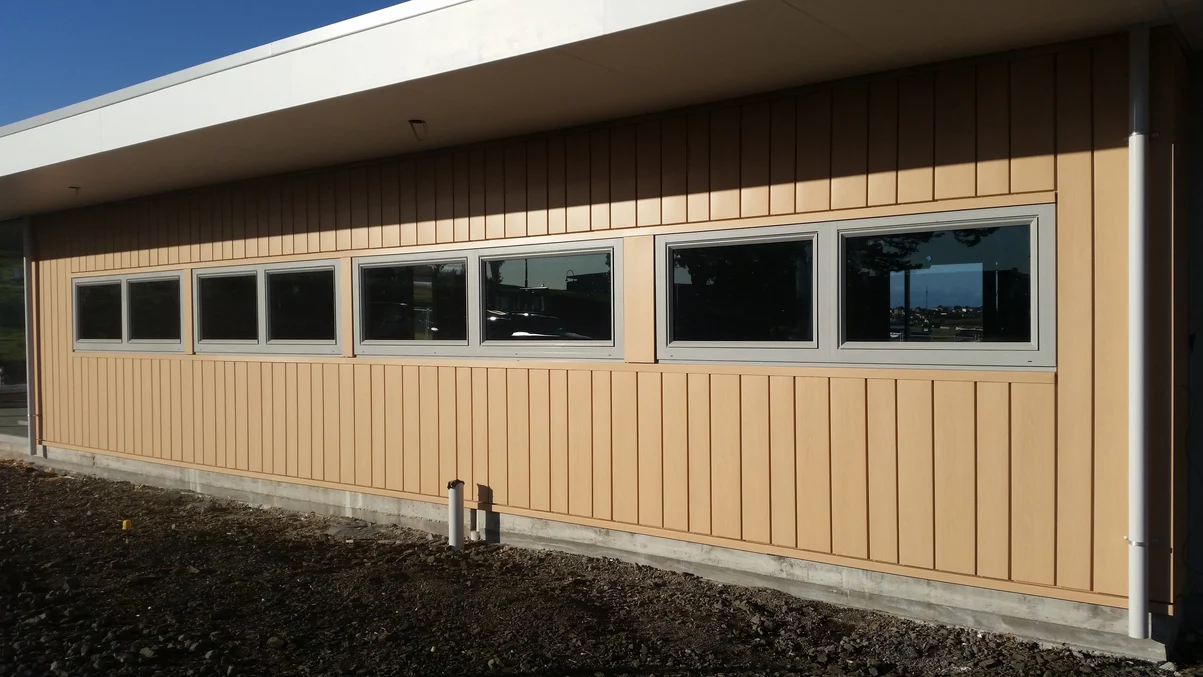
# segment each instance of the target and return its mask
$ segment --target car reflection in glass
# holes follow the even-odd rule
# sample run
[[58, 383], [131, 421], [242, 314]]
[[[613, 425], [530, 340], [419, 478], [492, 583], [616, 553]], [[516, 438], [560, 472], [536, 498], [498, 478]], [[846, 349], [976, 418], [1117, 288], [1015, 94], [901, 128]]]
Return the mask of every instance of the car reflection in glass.
[[528, 311], [513, 311], [487, 310], [486, 315], [485, 335], [487, 340], [526, 339], [542, 339], [593, 340], [593, 337], [566, 330], [560, 318], [543, 313]]

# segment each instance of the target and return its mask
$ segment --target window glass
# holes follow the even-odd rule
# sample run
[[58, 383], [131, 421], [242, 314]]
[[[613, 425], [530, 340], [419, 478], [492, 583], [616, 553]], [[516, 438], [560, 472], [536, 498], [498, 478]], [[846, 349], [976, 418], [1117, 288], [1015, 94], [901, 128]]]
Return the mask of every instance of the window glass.
[[200, 340], [245, 340], [254, 341], [258, 339], [258, 315], [257, 282], [255, 273], [199, 277], [199, 294]]
[[671, 248], [672, 280], [670, 307], [671, 341], [813, 341], [812, 313], [813, 293], [812, 254], [813, 243], [809, 240], [784, 241]]
[[482, 260], [481, 267], [484, 290], [483, 317], [485, 340], [540, 340], [563, 341], [612, 339], [611, 255], [608, 251], [562, 255]]
[[447, 340], [467, 340], [466, 286], [465, 281], [466, 265], [462, 262], [364, 267], [360, 269], [362, 339], [385, 341]]
[[268, 340], [335, 341], [337, 337], [336, 325], [335, 282], [335, 272], [329, 269], [267, 273], [268, 311]]
[[1031, 338], [1031, 260], [1030, 225], [882, 234], [851, 237], [845, 239], [844, 335], [846, 341], [942, 342], [1029, 342]]
[[128, 281], [129, 318], [129, 339], [134, 340], [180, 340], [180, 334], [180, 284], [178, 279], [161, 280]]
[[84, 340], [122, 341], [122, 295], [120, 282], [95, 284], [79, 284], [76, 288], [76, 297], [77, 339]]

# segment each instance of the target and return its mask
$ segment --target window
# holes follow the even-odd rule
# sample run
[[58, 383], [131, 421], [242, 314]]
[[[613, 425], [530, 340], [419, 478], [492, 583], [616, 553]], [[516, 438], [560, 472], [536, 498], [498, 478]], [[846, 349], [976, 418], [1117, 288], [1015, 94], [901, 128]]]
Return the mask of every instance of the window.
[[181, 329], [179, 320], [181, 312], [181, 299], [180, 282], [178, 278], [154, 280], [128, 281], [129, 309], [129, 336], [131, 341], [149, 341], [164, 340], [179, 341], [181, 337]]
[[74, 284], [75, 350], [178, 351], [183, 349], [181, 338], [182, 312], [180, 272], [157, 272], [144, 274], [77, 279]]
[[664, 236], [657, 237], [657, 341], [660, 360], [786, 362], [806, 364], [952, 366], [990, 368], [1055, 366], [1055, 226], [1053, 205], [1017, 207]]
[[120, 342], [122, 338], [122, 283], [118, 282], [78, 284], [76, 288], [77, 308], [77, 340], [110, 341]]
[[1029, 224], [941, 230], [930, 230], [845, 237], [845, 271], [844, 342], [993, 342], [1028, 343], [1031, 339], [1031, 245]]
[[620, 270], [621, 244], [617, 239], [582, 244], [477, 249], [458, 253], [456, 258], [439, 259], [427, 254], [356, 259], [357, 354], [386, 354], [616, 358], [621, 356], [620, 326], [620, 279], [613, 271]]
[[268, 352], [306, 354], [341, 354], [338, 324], [339, 301], [337, 292], [338, 264], [332, 261], [324, 261], [196, 270], [195, 274], [196, 316], [196, 352]]
[[516, 258], [492, 258], [480, 261], [483, 286], [483, 331], [485, 341], [516, 341], [531, 342], [554, 341], [610, 341], [613, 336], [610, 252], [587, 252], [561, 255], [527, 256]]
[[360, 271], [361, 317], [362, 340], [382, 342], [444, 341], [467, 342], [467, 328], [466, 261], [454, 261], [408, 264], [365, 265]]

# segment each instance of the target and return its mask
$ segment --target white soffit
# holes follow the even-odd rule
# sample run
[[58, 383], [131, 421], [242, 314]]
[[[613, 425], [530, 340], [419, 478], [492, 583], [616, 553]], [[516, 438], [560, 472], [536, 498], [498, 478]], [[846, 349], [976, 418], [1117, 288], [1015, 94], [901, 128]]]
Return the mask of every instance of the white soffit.
[[[245, 52], [0, 129], [0, 219], [222, 181], [458, 144], [580, 124], [868, 72], [1112, 32], [1136, 23], [1165, 23], [1174, 17], [1162, 0], [996, 0], [990, 3], [949, 0], [415, 0]], [[413, 137], [406, 120], [427, 119], [430, 134], [423, 143]]]

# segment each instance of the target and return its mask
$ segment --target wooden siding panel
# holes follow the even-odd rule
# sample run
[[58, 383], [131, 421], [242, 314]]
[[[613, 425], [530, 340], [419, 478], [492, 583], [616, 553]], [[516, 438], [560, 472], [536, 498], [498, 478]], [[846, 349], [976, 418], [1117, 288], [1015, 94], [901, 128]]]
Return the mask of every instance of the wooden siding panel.
[[[353, 397], [354, 421], [353, 453], [354, 461], [354, 481], [357, 486], [366, 488], [374, 486], [373, 475], [373, 428], [372, 365], [364, 364], [355, 364], [353, 371], [354, 393]], [[290, 457], [295, 453], [290, 447]], [[290, 417], [290, 428], [293, 423]], [[293, 365], [289, 364], [290, 372]]]
[[636, 223], [639, 226], [659, 225], [662, 220], [661, 214], [662, 176], [662, 157], [661, 120], [640, 123], [637, 128], [637, 190]]
[[[526, 185], [527, 193], [527, 214], [526, 233], [531, 236], [548, 234], [548, 208], [547, 143], [545, 139], [531, 139], [527, 145]], [[456, 199], [458, 203], [460, 192], [456, 191]]]
[[1011, 448], [1010, 441], [1010, 385], [1005, 383], [977, 383], [976, 410], [977, 538], [977, 575], [1006, 580], [1010, 577], [1010, 485]]
[[[404, 390], [403, 367], [391, 364], [384, 367], [385, 395], [385, 457], [384, 461], [385, 471], [384, 487], [388, 489], [398, 491], [403, 489], [404, 441], [403, 425], [404, 419]], [[475, 498], [475, 486], [468, 485], [465, 489], [467, 497]], [[318, 385], [316, 381], [318, 375], [315, 370], [315, 390]]]
[[898, 506], [899, 536], [898, 534], [899, 564], [930, 569], [934, 567], [934, 516], [932, 400], [932, 382], [925, 380], [901, 380], [897, 382]]
[[867, 181], [867, 202], [869, 206], [893, 204], [897, 201], [898, 137], [898, 86], [895, 80], [872, 82], [869, 91]]
[[[385, 393], [385, 365], [371, 365], [370, 376], [370, 401], [357, 403], [361, 407], [370, 408], [371, 442], [371, 484], [373, 488], [383, 489], [386, 485], [386, 420], [388, 416]], [[301, 441], [299, 453], [303, 478], [309, 466], [307, 459], [310, 453], [306, 428], [308, 419], [308, 406], [309, 396], [307, 386], [301, 382], [307, 380], [307, 365], [302, 365], [298, 380], [300, 391], [299, 401], [301, 413], [300, 419], [301, 425], [300, 435]]]
[[567, 375], [568, 451], [568, 483], [569, 513], [590, 518], [593, 509], [592, 408], [591, 396], [592, 388], [592, 373], [584, 370], [570, 370]]
[[401, 473], [403, 490], [410, 493], [421, 493], [421, 460], [420, 437], [421, 420], [420, 405], [421, 396], [419, 382], [419, 367], [406, 364], [402, 369], [402, 469]]
[[639, 514], [639, 475], [638, 452], [638, 399], [637, 378], [634, 372], [616, 371], [611, 374], [612, 421], [613, 519], [620, 522], [637, 523]]
[[323, 439], [322, 443], [323, 479], [330, 482], [339, 482], [343, 480], [340, 475], [341, 428], [340, 413], [340, 375], [339, 364], [323, 364]]
[[795, 390], [794, 377], [775, 375], [769, 377], [769, 413], [768, 428], [770, 447], [770, 460], [771, 542], [775, 545], [786, 547], [797, 547], [796, 454], [795, 403]]
[[660, 527], [663, 523], [663, 434], [662, 425], [663, 407], [661, 374], [653, 372], [642, 372], [637, 375], [638, 401], [637, 415], [638, 441], [639, 502], [639, 523], [645, 526]]
[[976, 194], [980, 196], [1005, 194], [1010, 192], [1010, 125], [1009, 107], [1010, 67], [1008, 62], [983, 63], [977, 67], [976, 100]]
[[839, 86], [834, 90], [832, 99], [831, 166], [831, 209], [853, 208], [866, 206], [867, 200], [868, 114], [868, 92], [866, 84], [859, 83]]
[[468, 163], [468, 173], [469, 239], [475, 241], [484, 240], [486, 236], [487, 212], [486, 206], [485, 153], [483, 148], [474, 148], [469, 152]]
[[683, 373], [666, 373], [662, 375], [663, 429], [663, 507], [663, 527], [679, 531], [689, 531], [689, 477], [688, 438], [689, 432], [688, 409], [688, 375]]
[[712, 514], [712, 533], [716, 536], [740, 540], [742, 533], [741, 461], [740, 376], [727, 374], [715, 374], [710, 377], [711, 406], [714, 411], [723, 412], [721, 416], [711, 416]]
[[976, 191], [976, 72], [972, 65], [938, 72], [935, 77], [935, 146], [934, 195], [936, 199], [948, 199], [974, 196]]
[[551, 494], [551, 508], [554, 513], [565, 514], [569, 513], [569, 441], [568, 418], [568, 375], [566, 370], [552, 370], [549, 375], [550, 396]]
[[935, 565], [938, 570], [974, 575], [976, 568], [976, 419], [975, 384], [968, 382], [935, 382], [933, 398], [933, 418], [934, 422], [933, 451], [935, 526]]
[[701, 373], [689, 373], [687, 379], [688, 397], [689, 513], [689, 528], [692, 533], [711, 534], [711, 503], [710, 404], [709, 375]]
[[[470, 156], [469, 152], [461, 150], [454, 153], [453, 168], [453, 237], [455, 242], [465, 242], [471, 239], [471, 227]], [[547, 195], [544, 191], [544, 201]], [[547, 214], [544, 210], [544, 220]]]
[[[311, 369], [311, 417], [310, 421], [311, 443], [311, 468], [313, 479], [321, 480], [325, 479], [325, 401], [326, 393], [324, 364], [312, 364]], [[253, 368], [248, 368], [248, 379], [255, 379], [258, 370]], [[252, 395], [248, 394], [248, 399], [253, 399]], [[254, 436], [252, 432], [252, 443]]]
[[769, 214], [794, 214], [796, 194], [796, 145], [795, 141], [797, 132], [796, 99], [791, 97], [775, 100], [771, 105], [770, 119]]
[[824, 211], [829, 209], [831, 204], [831, 137], [832, 123], [830, 90], [825, 89], [802, 95], [797, 102], [797, 107], [795, 211], [800, 212]]
[[528, 371], [524, 369], [507, 369], [507, 429], [508, 471], [507, 475], [509, 504], [518, 507], [531, 507], [531, 462], [530, 453], [531, 433], [530, 429], [531, 413], [530, 383]]
[[740, 379], [740, 429], [741, 527], [743, 540], [762, 543], [770, 543], [772, 536], [770, 469], [770, 404], [769, 377], [765, 375], [742, 375]]
[[592, 395], [591, 399], [592, 411], [592, 452], [593, 466], [592, 475], [593, 517], [597, 519], [613, 519], [612, 441], [611, 378], [610, 372], [601, 370], [592, 372]]
[[415, 162], [416, 198], [417, 243], [418, 245], [437, 243], [437, 232], [436, 209], [437, 203], [435, 158], [419, 157]]
[[660, 204], [661, 220], [663, 224], [685, 223], [688, 219], [687, 207], [689, 191], [688, 182], [690, 149], [688, 143], [688, 130], [687, 119], [681, 115], [663, 119], [661, 130], [662, 149], [661, 154]]
[[1011, 420], [1012, 440], [1011, 457], [1012, 527], [1011, 532], [1012, 578], [1017, 581], [1047, 585], [1055, 583], [1056, 470], [1055, 429], [1055, 387], [1050, 385], [1016, 383], [1011, 386]]
[[611, 148], [610, 129], [598, 129], [589, 134], [589, 181], [590, 191], [589, 196], [590, 230], [605, 230], [610, 228]]
[[898, 179], [897, 196], [900, 203], [929, 201], [933, 199], [934, 179], [933, 167], [934, 159], [934, 103], [933, 76], [928, 73], [904, 77], [899, 83], [898, 106], [899, 113], [898, 132], [899, 147], [898, 154]]
[[1091, 63], [1089, 50], [1077, 50], [1056, 55], [1056, 76], [1056, 182], [1060, 189], [1057, 204], [1057, 325], [1058, 347], [1057, 410], [1058, 420], [1057, 455], [1057, 585], [1089, 590], [1092, 582], [1093, 485], [1082, 478], [1093, 478], [1094, 388], [1094, 347], [1092, 342], [1094, 311], [1093, 172], [1091, 152]]
[[610, 156], [610, 184], [609, 205], [610, 213], [609, 228], [623, 228], [634, 227], [637, 222], [638, 171], [637, 127], [629, 124], [615, 127], [611, 131]]
[[868, 473], [869, 529], [869, 558], [876, 561], [898, 563], [898, 469], [896, 383], [893, 379], [868, 379], [866, 386], [866, 434]]
[[439, 243], [455, 242], [455, 231], [454, 156], [449, 153], [444, 153], [437, 156], [435, 164], [435, 183], [434, 188], [435, 210], [435, 241]]
[[526, 144], [522, 142], [510, 142], [504, 146], [504, 196], [505, 204], [504, 233], [505, 237], [522, 237], [527, 235], [527, 192], [526, 175], [527, 165]]
[[737, 106], [712, 111], [710, 118], [709, 166], [710, 220], [738, 218], [740, 213], [740, 110]]
[[551, 486], [550, 463], [550, 394], [549, 371], [545, 369], [531, 369], [529, 374], [530, 420], [529, 424], [530, 484], [530, 508], [543, 511], [550, 511]]
[[493, 145], [485, 148], [485, 177], [484, 182], [485, 196], [484, 200], [485, 208], [485, 237], [490, 240], [505, 237], [505, 150], [503, 146]]
[[487, 400], [488, 418], [488, 485], [491, 491], [493, 502], [502, 505], [508, 505], [509, 499], [508, 485], [507, 414], [507, 382], [505, 369], [489, 368], [487, 380], [488, 396]]
[[772, 141], [771, 136], [771, 107], [768, 102], [745, 105], [741, 110], [740, 160], [740, 217], [766, 216], [769, 212], [769, 203]]
[[[355, 369], [363, 365], [339, 364], [339, 427], [338, 450], [340, 474], [339, 481], [344, 484], [352, 485], [357, 484], [356, 474], [358, 465], [356, 443], [358, 421], [356, 415], [356, 386]], [[370, 472], [370, 455], [366, 467]]]
[[[298, 363], [297, 368], [296, 389], [297, 413], [296, 417], [297, 439], [297, 472], [299, 477], [309, 479], [313, 478], [313, 435], [311, 422], [314, 417], [313, 405], [314, 391], [312, 375], [313, 365], [305, 363]], [[236, 375], [240, 408], [245, 406], [245, 385], [246, 363], [239, 363]], [[240, 419], [239, 424], [240, 445], [239, 454], [245, 453], [243, 437], [246, 433], [244, 420]]]
[[868, 557], [868, 484], [866, 422], [866, 384], [864, 379], [848, 378], [833, 378], [830, 382], [832, 549], [834, 553], [863, 559]]
[[565, 159], [565, 140], [563, 136], [557, 136], [549, 139], [547, 143], [547, 196], [548, 218], [548, 232], [552, 234], [564, 233], [567, 229], [566, 160]]
[[472, 440], [473, 474], [476, 482], [471, 494], [483, 503], [490, 503], [491, 496], [488, 486], [489, 461], [488, 456], [488, 387], [487, 370], [483, 368], [472, 368]]
[[565, 167], [566, 197], [566, 232], [587, 232], [590, 228], [590, 195], [591, 191], [590, 170], [590, 137], [585, 133], [569, 135], [565, 141], [566, 163]]
[[[438, 372], [439, 368], [434, 366], [419, 366], [418, 371], [418, 415], [420, 419], [418, 437], [418, 485], [420, 493], [430, 496], [444, 495], [439, 486], [440, 452], [439, 435], [440, 431], [439, 408], [440, 402]], [[501, 394], [502, 399], [506, 397], [503, 384]]]
[[687, 119], [687, 174], [686, 178], [687, 194], [687, 218], [690, 223], [710, 220], [710, 136], [711, 114], [707, 111], [690, 114]]
[[1010, 187], [1013, 193], [1055, 190], [1055, 178], [1054, 140], [1055, 134], [1054, 107], [1055, 95], [1055, 68], [1053, 55], [1046, 54], [1014, 60], [1011, 64], [1010, 110], [1011, 114]]
[[[467, 500], [474, 500], [476, 496], [474, 465], [474, 425], [472, 368], [458, 367], [456, 371], [456, 402], [457, 478], [464, 482]], [[385, 435], [386, 445], [393, 439], [386, 429]]]
[[795, 406], [797, 463], [796, 467], [798, 542], [798, 548], [820, 552], [831, 552], [831, 488], [830, 477], [831, 467], [830, 442], [829, 383], [825, 377], [807, 377], [795, 378]]

